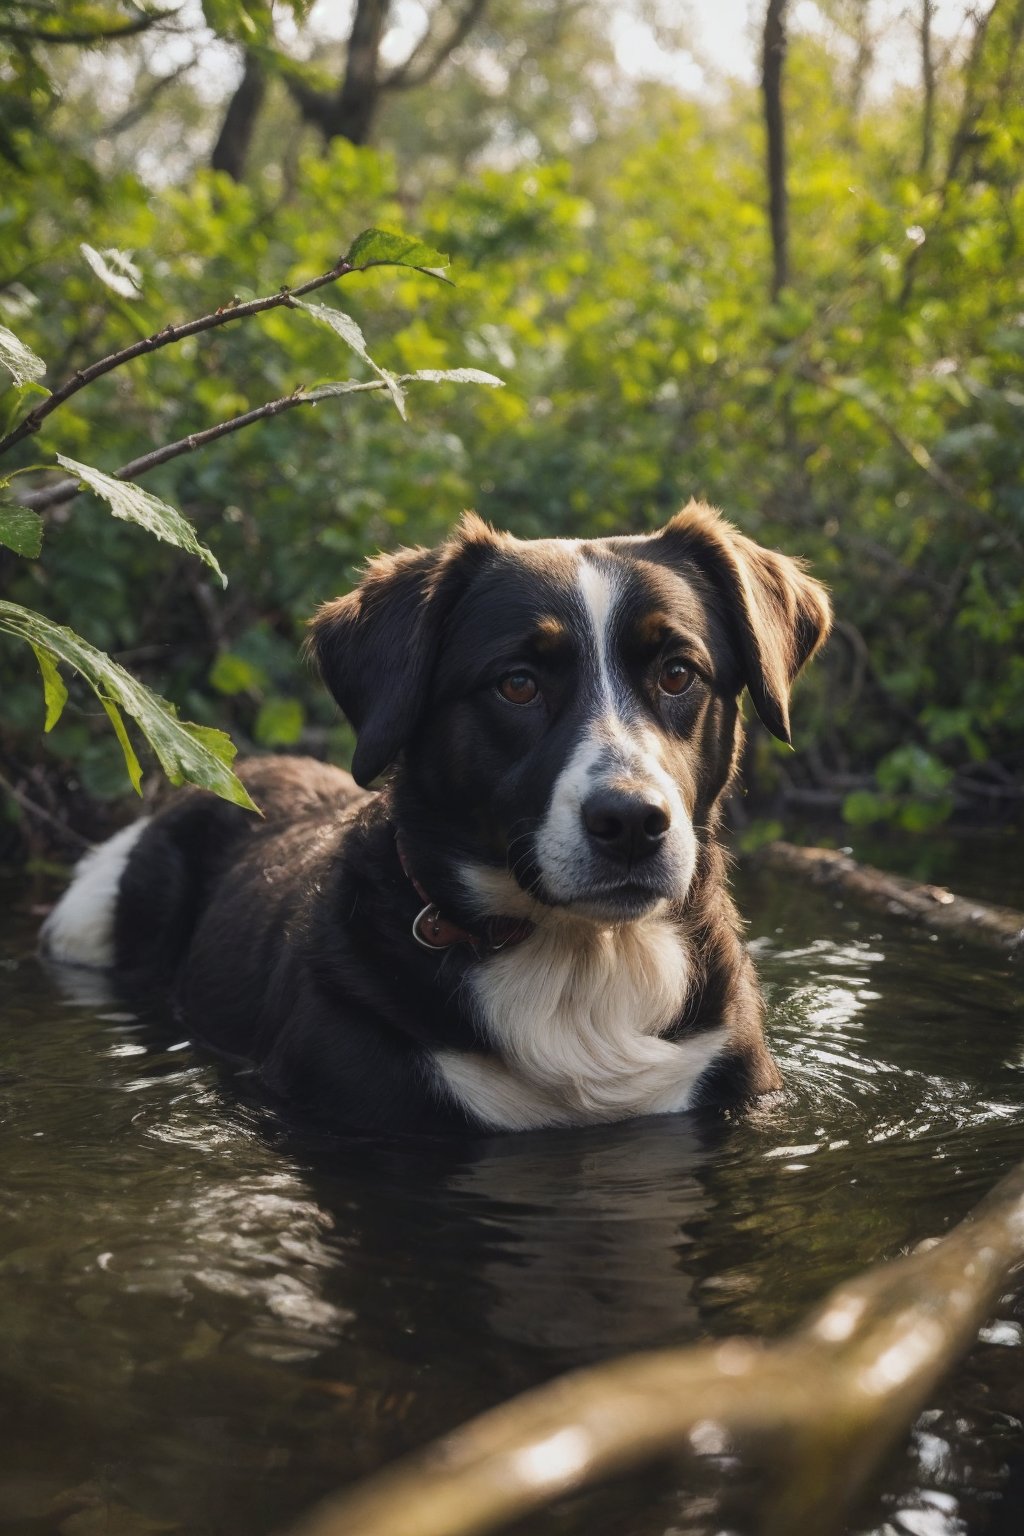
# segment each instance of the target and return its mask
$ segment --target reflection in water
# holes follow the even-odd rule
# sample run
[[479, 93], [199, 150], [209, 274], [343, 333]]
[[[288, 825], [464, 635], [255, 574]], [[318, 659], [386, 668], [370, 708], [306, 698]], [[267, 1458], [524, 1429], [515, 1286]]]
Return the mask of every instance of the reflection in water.
[[706, 1214], [708, 1201], [698, 1175], [705, 1160], [707, 1139], [689, 1116], [668, 1118], [576, 1132], [495, 1139], [474, 1159], [448, 1177], [447, 1189], [471, 1196], [489, 1235], [481, 1250], [480, 1274], [487, 1291], [486, 1325], [504, 1340], [565, 1352], [578, 1361], [691, 1337], [699, 1325], [685, 1260], [690, 1225]]
[[[875, 932], [798, 892], [785, 896], [768, 883], [747, 894], [745, 908], [762, 913], [753, 941], [770, 997], [770, 1029], [788, 1089], [744, 1119], [707, 1124], [682, 1116], [586, 1130], [481, 1139], [474, 1144], [302, 1136], [279, 1125], [251, 1091], [158, 1024], [134, 1017], [77, 971], [62, 1005], [31, 959], [29, 925], [10, 934], [0, 1092], [0, 1297], [6, 1340], [0, 1363], [0, 1528], [42, 1536], [165, 1531], [211, 1536], [274, 1531], [322, 1493], [560, 1370], [625, 1351], [741, 1331], [777, 1335], [849, 1273], [947, 1227], [1024, 1151], [1024, 1053], [1017, 972], [895, 933]], [[980, 1533], [1007, 1463], [1024, 1454], [1024, 1314], [1008, 1299], [958, 1378], [940, 1392], [852, 1532]], [[649, 1473], [532, 1523], [537, 1533], [646, 1536], [745, 1528], [746, 1484], [710, 1441], [696, 1474]], [[571, 1459], [572, 1444], [552, 1443], [550, 1455]]]

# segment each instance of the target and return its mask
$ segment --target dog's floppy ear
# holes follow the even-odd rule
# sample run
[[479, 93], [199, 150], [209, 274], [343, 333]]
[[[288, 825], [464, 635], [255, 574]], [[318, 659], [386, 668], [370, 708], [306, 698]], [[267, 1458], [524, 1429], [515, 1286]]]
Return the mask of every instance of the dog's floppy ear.
[[358, 735], [351, 773], [365, 787], [393, 762], [419, 723], [436, 661], [444, 619], [465, 584], [474, 555], [498, 538], [482, 521], [467, 513], [454, 537], [438, 549], [407, 549], [371, 559], [361, 584], [346, 596], [324, 604], [312, 619], [308, 647], [326, 684]]
[[833, 617], [825, 586], [805, 573], [799, 561], [760, 546], [739, 532], [710, 506], [692, 501], [657, 535], [674, 557], [694, 562], [710, 577], [722, 603], [721, 610], [736, 638], [745, 682], [759, 718], [773, 735], [790, 743], [789, 692], [795, 677], [827, 637]]

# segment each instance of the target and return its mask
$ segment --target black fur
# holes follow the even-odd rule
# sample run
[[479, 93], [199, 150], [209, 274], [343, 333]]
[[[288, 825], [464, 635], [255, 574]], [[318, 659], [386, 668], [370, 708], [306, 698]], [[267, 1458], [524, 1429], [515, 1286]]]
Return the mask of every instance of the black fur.
[[[534, 835], [593, 703], [595, 683], [586, 656], [573, 645], [575, 553], [554, 541], [520, 544], [470, 519], [443, 548], [380, 558], [355, 593], [326, 606], [315, 620], [311, 648], [325, 680], [358, 732], [354, 774], [363, 786], [390, 769], [383, 789], [361, 790], [348, 774], [304, 758], [265, 758], [240, 769], [263, 819], [195, 790], [178, 792], [140, 835], [122, 877], [115, 924], [116, 970], [126, 984], [169, 986], [190, 1030], [222, 1052], [255, 1061], [265, 1084], [310, 1116], [339, 1125], [434, 1131], [475, 1127], [445, 1090], [433, 1058], [438, 1049], [494, 1053], [464, 997], [469, 968], [494, 963], [464, 943], [439, 953], [419, 948], [410, 931], [422, 900], [399, 862], [397, 832], [418, 881], [451, 921], [477, 932], [481, 917], [459, 873], [465, 861], [514, 873], [518, 886], [544, 901]], [[698, 834], [698, 871], [674, 914], [697, 973], [669, 1039], [726, 1024], [729, 1044], [701, 1079], [701, 1102], [729, 1105], [777, 1086], [778, 1074], [762, 1042], [760, 993], [726, 886], [716, 835], [721, 797], [734, 772], [739, 743], [737, 695], [747, 685], [767, 726], [788, 740], [788, 685], [828, 628], [823, 591], [791, 562], [744, 541], [707, 508], [690, 508], [657, 536], [596, 541], [585, 552], [614, 571], [620, 594], [613, 643], [631, 708], [659, 732], [664, 757]], [[662, 658], [682, 647], [700, 672], [699, 685], [675, 700], [650, 692]], [[495, 679], [522, 665], [540, 680], [544, 709], [517, 709], [497, 694]]]

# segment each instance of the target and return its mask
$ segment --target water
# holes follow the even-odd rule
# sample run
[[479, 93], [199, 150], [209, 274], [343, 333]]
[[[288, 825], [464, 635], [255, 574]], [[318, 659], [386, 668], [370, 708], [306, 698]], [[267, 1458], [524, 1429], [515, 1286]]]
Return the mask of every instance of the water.
[[[319, 1497], [502, 1400], [567, 1368], [633, 1349], [741, 1332], [778, 1336], [843, 1278], [950, 1226], [1024, 1153], [1024, 1037], [1019, 966], [883, 923], [791, 885], [747, 877], [739, 892], [770, 1000], [770, 1035], [789, 1083], [785, 1100], [738, 1123], [702, 1128], [685, 1117], [457, 1144], [299, 1137], [274, 1121], [250, 1088], [159, 1025], [101, 1000], [68, 1002], [38, 968], [26, 884], [0, 886], [0, 1030], [0, 1530], [7, 1536], [257, 1536], [279, 1530]], [[932, 1536], [1020, 1527], [1000, 1491], [1024, 1474], [1024, 1305], [1009, 1294], [963, 1367], [941, 1388], [852, 1518], [850, 1532]], [[539, 1536], [673, 1536], [744, 1529], [745, 1481], [729, 1462], [711, 1458], [697, 1469], [658, 1468], [570, 1501], [528, 1524]]]

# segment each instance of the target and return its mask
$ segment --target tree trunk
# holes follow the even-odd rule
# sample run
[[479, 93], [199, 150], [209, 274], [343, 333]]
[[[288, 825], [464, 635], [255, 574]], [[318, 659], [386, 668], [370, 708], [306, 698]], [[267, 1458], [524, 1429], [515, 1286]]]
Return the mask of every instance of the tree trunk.
[[244, 175], [257, 118], [266, 93], [267, 79], [265, 67], [261, 59], [253, 53], [246, 53], [242, 78], [230, 101], [216, 142], [211, 155], [211, 167], [217, 171], [225, 171], [236, 181], [240, 181]]
[[367, 143], [379, 103], [383, 85], [379, 69], [379, 53], [390, 10], [390, 0], [357, 0], [348, 46], [344, 77], [336, 93], [329, 94], [318, 91], [297, 80], [285, 80], [306, 121], [315, 124], [326, 142], [339, 136], [359, 145]]
[[767, 146], [767, 167], [772, 255], [771, 297], [773, 302], [789, 281], [788, 248], [788, 222], [782, 82], [786, 43], [785, 18], [786, 0], [769, 0], [763, 34], [763, 61], [762, 84]]
[[[391, 0], [357, 0], [348, 46], [344, 77], [337, 93], [323, 93], [303, 83], [301, 79], [285, 77], [287, 85], [305, 120], [316, 125], [326, 142], [340, 136], [355, 144], [368, 143], [382, 96], [388, 92], [413, 88], [429, 82], [482, 18], [490, 0], [467, 0], [461, 12], [452, 18], [445, 7], [437, 7], [431, 18], [431, 25], [401, 66], [386, 73], [380, 69], [380, 50], [389, 17]], [[440, 15], [441, 38], [436, 38], [434, 24]]]
[[390, 0], [358, 0], [348, 45], [345, 74], [329, 118], [325, 137], [344, 137], [354, 144], [365, 144], [368, 140], [380, 98], [379, 53], [390, 7]]
[[869, 23], [868, 5], [864, 2], [860, 7], [857, 15], [855, 36], [856, 52], [851, 74], [850, 95], [850, 113], [852, 118], [858, 119], [862, 109], [867, 79], [874, 61], [875, 44]]
[[932, 50], [932, 32], [933, 0], [922, 0], [920, 33], [923, 95], [922, 114], [922, 137], [918, 171], [921, 176], [926, 176], [931, 169], [934, 133], [935, 74]]

